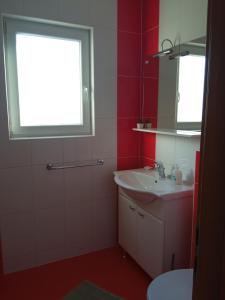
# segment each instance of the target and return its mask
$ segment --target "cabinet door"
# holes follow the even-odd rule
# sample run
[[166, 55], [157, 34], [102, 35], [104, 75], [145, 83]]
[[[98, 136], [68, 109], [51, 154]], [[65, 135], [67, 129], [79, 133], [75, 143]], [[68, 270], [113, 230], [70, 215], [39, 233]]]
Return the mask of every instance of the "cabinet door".
[[136, 206], [133, 202], [121, 195], [119, 195], [119, 243], [123, 248], [125, 250], [134, 258], [136, 258], [137, 252], [137, 223]]
[[154, 278], [163, 272], [164, 240], [164, 222], [139, 208], [137, 210], [137, 253], [137, 261], [146, 272], [153, 278]]

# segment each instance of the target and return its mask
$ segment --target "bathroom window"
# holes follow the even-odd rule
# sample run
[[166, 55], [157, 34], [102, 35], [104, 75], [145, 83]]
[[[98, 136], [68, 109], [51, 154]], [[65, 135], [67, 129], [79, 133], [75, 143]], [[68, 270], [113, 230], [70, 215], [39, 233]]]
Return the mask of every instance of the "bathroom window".
[[205, 56], [197, 55], [187, 55], [189, 56], [180, 57], [179, 60], [178, 83], [178, 93], [177, 116], [177, 127], [180, 129], [200, 129], [202, 117], [203, 94], [204, 90], [205, 61]]
[[91, 28], [81, 27], [71, 25], [48, 23], [42, 22], [35, 20], [27, 20], [8, 17], [4, 17], [3, 21], [4, 29], [4, 42], [6, 69], [7, 94], [9, 125], [10, 138], [14, 139], [21, 138], [61, 137], [72, 136], [91, 135], [93, 126], [92, 81], [92, 32]]

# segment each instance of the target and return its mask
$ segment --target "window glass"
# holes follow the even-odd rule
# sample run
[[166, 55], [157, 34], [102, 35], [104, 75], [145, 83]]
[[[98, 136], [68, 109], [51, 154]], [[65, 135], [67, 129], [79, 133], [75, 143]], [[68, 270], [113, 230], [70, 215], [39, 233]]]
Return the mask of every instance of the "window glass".
[[34, 35], [22, 34], [16, 34], [16, 41], [17, 67], [18, 80], [19, 100], [20, 126], [26, 126], [67, 125], [75, 125], [83, 123], [82, 116], [82, 104], [81, 59], [81, 52], [80, 41], [75, 41]]
[[177, 118], [177, 122], [190, 123], [197, 122], [201, 122], [202, 118], [202, 111], [203, 97], [204, 85], [205, 63], [205, 56], [193, 55], [190, 55], [179, 58], [179, 70], [178, 91], [179, 97], [178, 95]]

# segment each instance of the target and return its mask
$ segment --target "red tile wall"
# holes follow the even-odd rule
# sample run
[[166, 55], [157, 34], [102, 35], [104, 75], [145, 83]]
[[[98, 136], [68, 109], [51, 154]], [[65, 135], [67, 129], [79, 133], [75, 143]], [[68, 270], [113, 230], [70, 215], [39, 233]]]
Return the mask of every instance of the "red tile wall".
[[[150, 55], [158, 51], [159, 25], [159, 0], [143, 0], [142, 11], [142, 64], [142, 89], [144, 101], [143, 117], [145, 122], [150, 119], [153, 127], [157, 127], [157, 117], [158, 95], [158, 86], [159, 64], [158, 59], [150, 58]], [[141, 152], [142, 166], [152, 165], [155, 160], [155, 154], [156, 136], [153, 134], [146, 133], [142, 134], [141, 147]], [[148, 60], [148, 64], [144, 63]]]
[[117, 166], [119, 170], [136, 168], [140, 166], [140, 134], [131, 130], [135, 127], [140, 115], [141, 69], [141, 12], [141, 0], [118, 0], [118, 88], [117, 119], [117, 150], [118, 164]]
[[[151, 165], [155, 158], [155, 135], [139, 133], [132, 131], [132, 128], [136, 126], [137, 121], [143, 117], [144, 121], [150, 119], [155, 128], [157, 125], [157, 108], [158, 86], [158, 61], [151, 60], [149, 65], [144, 64], [147, 56], [158, 50], [159, 9], [159, 0], [118, 0], [118, 90], [117, 129], [118, 143], [117, 153], [119, 170], [135, 168], [147, 165]], [[141, 114], [141, 100], [144, 96], [144, 115]]]
[[198, 150], [196, 153], [195, 176], [194, 192], [193, 207], [193, 212], [192, 227], [192, 231], [191, 248], [191, 252], [190, 267], [194, 267], [195, 256], [196, 238], [196, 231], [197, 219], [198, 201], [199, 180], [199, 173], [200, 157], [200, 153]]

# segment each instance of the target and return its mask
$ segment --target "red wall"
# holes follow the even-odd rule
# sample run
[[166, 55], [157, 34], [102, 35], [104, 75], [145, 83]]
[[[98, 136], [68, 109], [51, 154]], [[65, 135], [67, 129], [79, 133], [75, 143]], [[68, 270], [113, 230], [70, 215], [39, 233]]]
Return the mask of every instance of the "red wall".
[[[149, 58], [152, 54], [158, 51], [159, 23], [159, 0], [143, 0], [143, 3], [142, 12], [143, 10], [142, 19], [142, 79], [144, 98], [144, 122], [150, 118], [152, 123], [152, 127], [157, 127], [157, 117], [158, 95], [158, 77], [159, 63], [158, 59]], [[142, 162], [143, 166], [147, 165], [151, 165], [155, 159], [155, 146], [156, 138], [155, 134], [144, 133], [146, 134], [142, 134], [141, 148]], [[148, 64], [144, 64], [146, 60], [150, 60]]]
[[118, 140], [118, 146], [117, 150], [118, 160], [118, 169], [130, 169], [152, 164], [155, 159], [155, 135], [139, 133], [132, 131], [132, 128], [136, 126], [137, 121], [141, 118], [141, 100], [143, 96], [143, 84], [144, 86], [144, 121], [150, 118], [154, 128], [157, 124], [157, 108], [158, 86], [158, 61], [151, 60], [149, 65], [144, 64], [147, 57], [158, 50], [159, 11], [159, 0], [118, 0], [118, 108], [117, 112]]
[[140, 135], [130, 129], [135, 127], [140, 115], [140, 95], [141, 73], [141, 0], [118, 0], [118, 91], [117, 114], [117, 145], [118, 169], [128, 169], [140, 167]]

